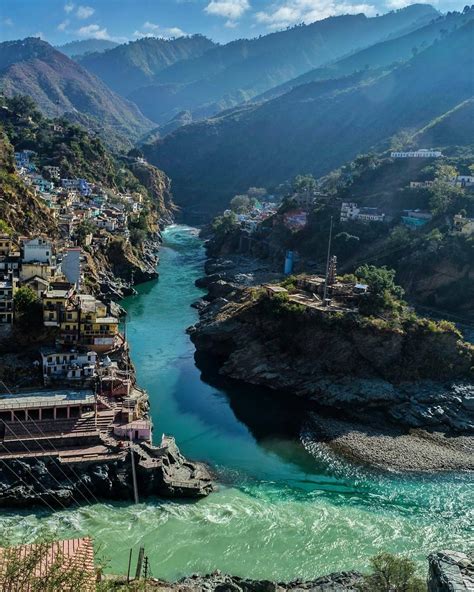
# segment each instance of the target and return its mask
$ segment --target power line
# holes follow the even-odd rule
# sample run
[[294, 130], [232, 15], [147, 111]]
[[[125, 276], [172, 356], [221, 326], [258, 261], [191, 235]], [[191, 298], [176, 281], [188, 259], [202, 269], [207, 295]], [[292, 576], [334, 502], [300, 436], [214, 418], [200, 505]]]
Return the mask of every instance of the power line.
[[[46, 435], [39, 425], [38, 425], [34, 419], [29, 419], [35, 426], [51, 447], [53, 452], [57, 452], [59, 456], [59, 451], [55, 447], [50, 439]], [[97, 498], [89, 488], [85, 482], [81, 481], [80, 477], [76, 472], [73, 467], [70, 467], [72, 472], [76, 478], [80, 481], [96, 503], [100, 503]], [[59, 461], [57, 464], [57, 466], [66, 479], [70, 482], [74, 488], [74, 485], [61, 466]], [[10, 394], [10, 395], [14, 395], [4, 382], [0, 380], [0, 382]], [[91, 503], [84, 494], [81, 490], [78, 490], [85, 499], [87, 503]], [[39, 442], [31, 433], [26, 426], [24, 426], [30, 435], [39, 443]], [[45, 453], [46, 451], [40, 444], [40, 446]], [[18, 420], [22, 424], [24, 425], [22, 421]]]
[[[14, 470], [6, 461], [0, 458], [0, 461], [3, 462], [7, 469], [11, 471], [19, 481], [20, 481], [28, 488], [30, 487]], [[57, 511], [49, 504], [45, 498], [41, 498], [44, 503], [50, 508], [52, 512], [53, 512]]]
[[[41, 444], [38, 439], [34, 438], [33, 434], [32, 434], [21, 420], [17, 420], [24, 428], [28, 433], [36, 442], [39, 446], [43, 452], [48, 453]], [[46, 466], [46, 471], [47, 471], [52, 478], [56, 482], [58, 486], [62, 487], [62, 484], [58, 480], [51, 472]], [[27, 447], [24, 441], [19, 439], [19, 441], [28, 453], [35, 453]], [[15, 435], [15, 433], [10, 426], [7, 425], [5, 421], [2, 420], [3, 424], [4, 424], [5, 428], [9, 430], [11, 434]], [[71, 490], [71, 496], [74, 502], [79, 505], [72, 492]], [[75, 485], [68, 479], [72, 487]], [[88, 502], [87, 498], [84, 499]], [[65, 476], [67, 480], [67, 476], [65, 475]]]
[[[47, 489], [46, 488], [36, 476], [31, 472], [31, 475], [36, 482], [41, 486], [46, 493], [47, 493]], [[62, 503], [58, 496], [55, 496], [57, 500], [64, 510], [68, 508]], [[4, 459], [0, 459], [7, 467], [11, 468], [6, 462]], [[22, 478], [23, 483], [28, 486]], [[54, 510], [50, 505], [50, 508]], [[16, 475], [17, 477], [18, 479], [18, 475]], [[12, 472], [14, 472], [13, 469]]]

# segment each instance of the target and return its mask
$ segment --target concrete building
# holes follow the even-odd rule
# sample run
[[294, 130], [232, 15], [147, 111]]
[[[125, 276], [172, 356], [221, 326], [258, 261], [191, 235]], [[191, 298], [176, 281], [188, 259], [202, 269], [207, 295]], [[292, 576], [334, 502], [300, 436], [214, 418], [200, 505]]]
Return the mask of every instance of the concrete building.
[[97, 374], [97, 353], [92, 351], [59, 351], [54, 348], [42, 348], [41, 353], [44, 384], [48, 385], [56, 381], [79, 383], [83, 384], [92, 382], [95, 378]]
[[465, 235], [469, 236], [474, 234], [474, 218], [466, 218], [460, 214], [456, 214], [453, 219], [454, 232]]
[[31, 262], [38, 262], [51, 264], [53, 259], [53, 247], [51, 241], [42, 237], [37, 237], [37, 238], [26, 240], [23, 245], [23, 254], [22, 261], [26, 263]]
[[345, 222], [352, 220], [356, 220], [366, 222], [383, 222], [385, 219], [385, 214], [375, 207], [359, 207], [357, 203], [353, 202], [342, 202], [341, 206], [340, 221]]
[[14, 309], [13, 304], [14, 294], [17, 288], [17, 278], [8, 277], [0, 280], [0, 324], [13, 324], [14, 318]]
[[431, 149], [418, 149], [420, 150], [408, 151], [394, 151], [390, 153], [391, 158], [439, 158], [443, 156], [442, 152], [437, 150]]
[[406, 226], [410, 228], [418, 228], [423, 226], [429, 222], [432, 218], [431, 212], [423, 210], [415, 209], [417, 210], [405, 210], [401, 218], [402, 223]]
[[40, 391], [11, 395], [0, 395], [0, 420], [6, 422], [14, 422], [54, 420], [77, 418], [88, 412], [93, 412], [96, 407], [96, 401], [94, 395], [88, 390], [81, 390], [73, 391], [69, 389], [62, 391]]

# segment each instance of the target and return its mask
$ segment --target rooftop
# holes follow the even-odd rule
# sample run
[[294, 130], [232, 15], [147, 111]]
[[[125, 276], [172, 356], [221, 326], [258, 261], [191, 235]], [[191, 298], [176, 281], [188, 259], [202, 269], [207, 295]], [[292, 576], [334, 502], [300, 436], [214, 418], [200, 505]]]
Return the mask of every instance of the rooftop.
[[75, 390], [35, 391], [11, 394], [0, 395], [0, 410], [16, 408], [37, 407], [49, 407], [74, 404], [94, 404], [95, 398], [91, 391], [86, 389], [80, 390]]

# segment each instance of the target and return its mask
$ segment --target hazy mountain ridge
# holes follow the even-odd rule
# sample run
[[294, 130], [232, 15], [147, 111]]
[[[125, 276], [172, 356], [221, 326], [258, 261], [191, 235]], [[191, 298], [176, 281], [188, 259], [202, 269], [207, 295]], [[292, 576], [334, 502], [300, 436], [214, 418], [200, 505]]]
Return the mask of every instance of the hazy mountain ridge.
[[312, 70], [279, 86], [274, 87], [254, 99], [255, 101], [266, 100], [279, 96], [299, 85], [314, 81], [327, 79], [347, 75], [359, 70], [389, 66], [397, 62], [406, 61], [419, 51], [425, 49], [437, 39], [474, 18], [474, 8], [468, 8], [463, 13], [452, 12], [435, 19], [427, 25], [401, 36], [374, 44], [360, 51], [356, 51], [332, 64]]
[[360, 48], [366, 47], [408, 28], [421, 26], [439, 14], [430, 5], [413, 5], [404, 9], [377, 17], [369, 18], [362, 14], [332, 17], [307, 25], [302, 25], [253, 39], [242, 39], [211, 49], [199, 57], [178, 62], [157, 74], [155, 84], [131, 92], [129, 96], [148, 117], [160, 123], [169, 120], [179, 111], [187, 109], [202, 116], [212, 115], [221, 109], [237, 105], [275, 86]]
[[175, 194], [178, 204], [199, 209], [221, 209], [229, 197], [252, 185], [271, 186], [304, 171], [320, 175], [378, 144], [387, 143], [390, 137], [405, 129], [416, 131], [473, 96], [472, 82], [466, 73], [472, 71], [474, 57], [471, 51], [474, 20], [465, 25], [418, 54], [406, 63], [372, 81], [359, 83], [351, 77], [337, 83], [333, 81], [313, 82], [298, 87], [278, 98], [259, 105], [246, 105], [206, 121], [185, 126], [144, 150], [150, 161], [162, 168], [173, 178]]
[[118, 96], [97, 78], [68, 57], [45, 42], [37, 38], [28, 38], [21, 41], [4, 42], [0, 44], [0, 88], [4, 94], [11, 97], [17, 94], [28, 95], [35, 101], [42, 112], [49, 117], [55, 117], [66, 114], [83, 122], [87, 121], [94, 129], [93, 119], [97, 121], [97, 127], [103, 129], [110, 128], [114, 134], [120, 134], [126, 137], [127, 141], [134, 140], [152, 128], [152, 123], [146, 119], [134, 104]]
[[125, 96], [137, 88], [150, 84], [159, 72], [177, 62], [198, 56], [216, 45], [213, 42], [200, 34], [168, 40], [159, 38], [144, 38], [118, 46], [108, 51], [86, 55], [79, 59], [80, 63], [88, 70], [99, 77], [115, 91]]
[[69, 57], [73, 58], [95, 52], [103, 52], [117, 47], [119, 44], [110, 40], [100, 39], [88, 39], [84, 40], [76, 40], [54, 47]]

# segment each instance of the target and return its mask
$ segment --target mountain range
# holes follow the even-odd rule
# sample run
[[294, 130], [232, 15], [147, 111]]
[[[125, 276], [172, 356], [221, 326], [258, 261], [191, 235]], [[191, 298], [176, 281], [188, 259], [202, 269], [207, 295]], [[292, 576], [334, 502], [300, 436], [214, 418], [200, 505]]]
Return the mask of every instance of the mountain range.
[[103, 52], [117, 47], [119, 44], [110, 40], [102, 39], [86, 39], [84, 40], [80, 40], [72, 41], [56, 47], [59, 51], [72, 58], [95, 52]]
[[474, 95], [473, 81], [474, 53], [471, 48], [474, 35], [474, 21], [468, 18], [473, 11], [468, 11], [465, 24], [442, 36], [425, 49], [417, 52], [407, 61], [383, 73], [376, 71], [371, 78], [358, 73], [336, 79], [310, 82], [296, 87], [279, 97], [260, 104], [248, 104], [223, 112], [208, 120], [184, 126], [163, 139], [142, 148], [148, 159], [172, 176], [177, 203], [199, 211], [222, 209], [230, 197], [252, 185], [272, 186], [299, 173], [323, 174], [373, 147], [388, 147], [392, 137], [401, 132], [417, 133], [442, 140], [444, 145], [453, 144], [448, 124], [460, 116], [465, 126], [462, 134], [457, 133], [456, 140], [474, 138], [474, 121], [468, 117], [472, 105], [469, 101]]
[[0, 43], [0, 89], [7, 96], [22, 94], [31, 96], [45, 116], [52, 117], [65, 115], [84, 124], [88, 127], [103, 134], [112, 145], [116, 141], [130, 143], [152, 128], [153, 124], [142, 114], [136, 105], [117, 95], [99, 79], [62, 53], [38, 38], [27, 38], [23, 40]]
[[112, 89], [116, 92], [126, 96], [135, 90], [152, 83], [158, 73], [177, 62], [198, 57], [215, 45], [212, 41], [201, 35], [196, 35], [167, 40], [160, 38], [143, 38], [126, 44], [120, 45], [108, 51], [85, 55], [78, 58], [79, 63], [89, 71], [101, 78]]
[[[413, 5], [401, 10], [372, 18], [361, 14], [332, 17], [307, 25], [302, 25], [253, 39], [240, 39], [222, 46], [217, 46], [192, 59], [179, 61], [156, 74], [154, 83], [133, 90], [127, 96], [136, 103], [147, 117], [159, 123], [166, 123], [180, 111], [191, 110], [194, 118], [210, 116], [225, 108], [231, 107], [249, 100], [268, 89], [347, 54], [393, 36], [399, 35], [420, 27], [438, 16], [437, 10], [428, 5]], [[101, 55], [104, 61], [110, 52]]]

